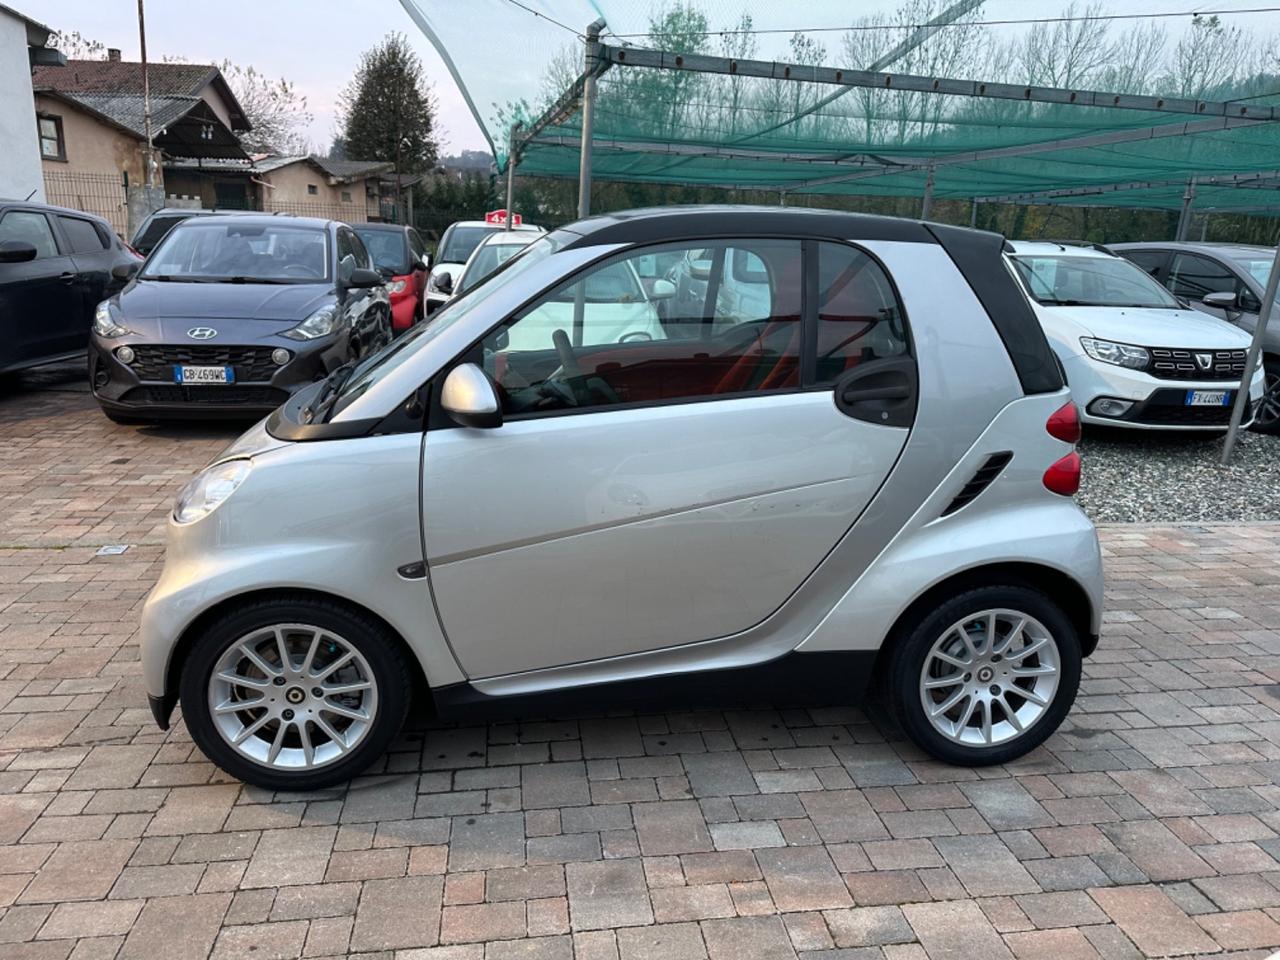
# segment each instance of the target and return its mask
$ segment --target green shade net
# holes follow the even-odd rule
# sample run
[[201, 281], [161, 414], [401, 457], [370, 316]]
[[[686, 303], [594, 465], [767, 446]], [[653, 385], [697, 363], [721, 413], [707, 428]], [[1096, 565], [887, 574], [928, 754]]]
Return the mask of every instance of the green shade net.
[[[1280, 121], [1183, 134], [1186, 124], [1205, 120], [1193, 114], [1014, 101], [615, 65], [599, 77], [592, 168], [595, 179], [761, 189], [803, 195], [921, 196], [929, 174], [923, 166], [933, 160], [934, 196], [939, 199], [995, 198], [1041, 191], [1158, 181], [1147, 189], [1047, 198], [1043, 202], [1177, 209], [1189, 177], [1280, 169]], [[510, 126], [518, 119], [526, 129], [579, 77], [584, 43], [572, 34], [599, 16], [608, 24], [602, 42], [614, 46], [920, 75], [1280, 106], [1280, 81], [1273, 58], [1246, 63], [1241, 38], [1222, 25], [1168, 28], [1162, 38], [1151, 25], [985, 25], [983, 17], [1052, 16], [1063, 11], [1043, 2], [968, 4], [952, 26], [937, 30], [895, 57], [888, 54], [954, 5], [940, 0], [910, 0], [905, 6], [864, 4], [854, 20], [847, 4], [815, 2], [804, 5], [715, 0], [653, 9], [619, 0], [531, 2], [468, 0], [465, 16], [432, 0], [402, 0], [448, 61], [503, 166]], [[522, 176], [577, 177], [582, 111], [574, 107], [522, 146], [517, 166]], [[1197, 190], [1197, 208], [1269, 212], [1280, 206], [1275, 179], [1246, 188], [1207, 185]], [[1062, 64], [1061, 52], [1088, 59], [1088, 64]], [[1211, 57], [1213, 43], [1239, 57]], [[1113, 142], [1082, 144], [1071, 141], [1107, 136]], [[1187, 62], [1192, 53], [1203, 53], [1204, 63]], [[747, 27], [755, 33], [717, 33]], [[1021, 155], [1022, 148], [1053, 145]]]

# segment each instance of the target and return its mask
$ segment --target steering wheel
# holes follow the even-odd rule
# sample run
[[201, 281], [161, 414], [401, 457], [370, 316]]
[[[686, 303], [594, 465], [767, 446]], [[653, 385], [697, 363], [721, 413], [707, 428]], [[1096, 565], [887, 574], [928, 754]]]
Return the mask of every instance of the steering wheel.
[[282, 274], [300, 276], [310, 278], [315, 278], [320, 275], [310, 267], [300, 263], [291, 263], [284, 265], [281, 269]]
[[552, 335], [553, 344], [561, 364], [557, 379], [549, 379], [543, 384], [551, 387], [551, 392], [563, 400], [565, 391], [571, 394], [574, 406], [589, 406], [598, 401], [596, 397], [608, 404], [616, 404], [622, 401], [608, 383], [598, 376], [584, 377], [580, 363], [564, 329], [556, 329]]

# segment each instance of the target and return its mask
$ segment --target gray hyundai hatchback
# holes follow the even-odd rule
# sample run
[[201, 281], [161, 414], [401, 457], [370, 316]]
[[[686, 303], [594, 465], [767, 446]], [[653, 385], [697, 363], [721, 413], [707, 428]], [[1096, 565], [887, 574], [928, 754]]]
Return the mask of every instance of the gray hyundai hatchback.
[[[157, 722], [166, 727], [176, 701], [198, 746], [229, 774], [272, 789], [310, 789], [351, 777], [377, 758], [400, 728], [416, 681], [443, 715], [517, 713], [683, 692], [692, 701], [725, 687], [769, 697], [854, 701], [873, 683], [907, 735], [934, 758], [971, 765], [1007, 762], [1043, 743], [1066, 717], [1102, 621], [1102, 575], [1096, 531], [1072, 499], [1080, 478], [1077, 413], [1035, 316], [1004, 263], [1000, 236], [921, 222], [802, 209], [705, 207], [633, 211], [586, 219], [538, 239], [485, 281], [375, 355], [301, 391], [193, 478], [174, 504], [164, 571], [144, 606], [141, 643], [146, 686]], [[679, 297], [671, 271], [690, 261], [705, 275], [701, 298]]]

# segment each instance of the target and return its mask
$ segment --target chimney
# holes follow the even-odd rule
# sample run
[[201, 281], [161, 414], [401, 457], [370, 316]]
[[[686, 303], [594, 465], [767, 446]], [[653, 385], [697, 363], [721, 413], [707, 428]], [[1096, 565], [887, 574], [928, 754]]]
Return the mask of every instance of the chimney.
[[107, 57], [108, 61], [115, 62], [121, 61], [121, 50], [117, 48], [108, 48], [107, 53]]

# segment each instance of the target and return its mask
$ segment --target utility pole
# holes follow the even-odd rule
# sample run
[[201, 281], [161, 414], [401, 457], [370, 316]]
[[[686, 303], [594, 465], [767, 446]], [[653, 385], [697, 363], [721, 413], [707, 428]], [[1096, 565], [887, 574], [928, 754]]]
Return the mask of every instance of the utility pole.
[[930, 215], [932, 206], [935, 177], [935, 167], [931, 162], [927, 169], [927, 176], [923, 198], [920, 218], [923, 220], [928, 220]]
[[590, 196], [592, 176], [592, 162], [595, 104], [597, 85], [597, 75], [600, 52], [600, 35], [606, 23], [601, 19], [597, 19], [587, 28], [584, 61], [584, 81], [583, 85], [578, 212], [578, 218], [584, 218], [590, 214]]
[[1275, 311], [1275, 302], [1280, 284], [1280, 244], [1278, 244], [1264, 293], [1261, 309], [1246, 358], [1245, 368], [1233, 407], [1229, 428], [1226, 438], [1221, 462], [1224, 467], [1229, 465], [1245, 410], [1249, 402], [1249, 391], [1254, 371], [1260, 355], [1262, 343], [1267, 325]]
[[505, 229], [509, 231], [513, 230], [514, 210], [514, 187], [516, 171], [518, 133], [521, 125], [520, 121], [516, 121], [509, 132], [507, 160], [506, 197], [506, 220]]
[[146, 142], [144, 162], [145, 162], [144, 179], [148, 192], [148, 205], [150, 205], [150, 191], [154, 186], [154, 154], [151, 113], [149, 94], [149, 80], [145, 28], [144, 0], [137, 0], [143, 94], [144, 120], [144, 133]]
[[1192, 207], [1196, 194], [1196, 185], [1195, 176], [1188, 180], [1183, 199], [1183, 204], [1177, 227], [1175, 241], [1186, 241], [1192, 215]]

